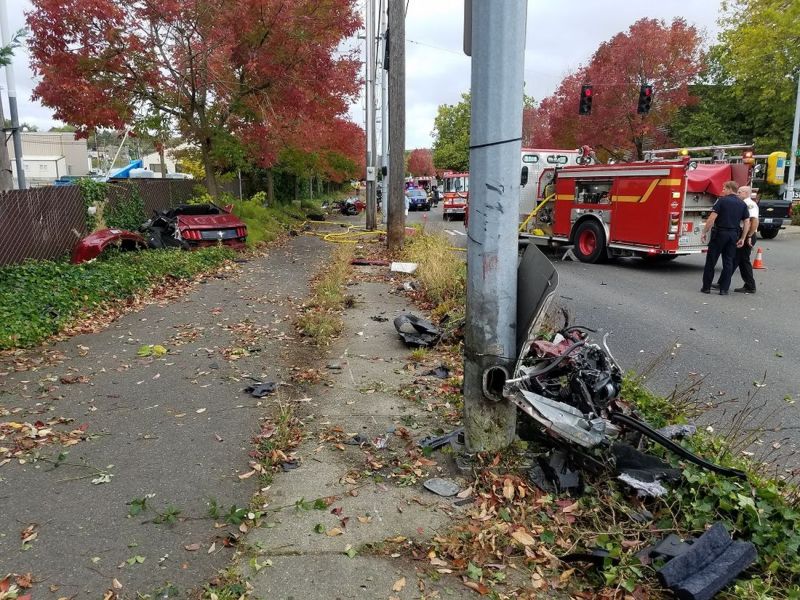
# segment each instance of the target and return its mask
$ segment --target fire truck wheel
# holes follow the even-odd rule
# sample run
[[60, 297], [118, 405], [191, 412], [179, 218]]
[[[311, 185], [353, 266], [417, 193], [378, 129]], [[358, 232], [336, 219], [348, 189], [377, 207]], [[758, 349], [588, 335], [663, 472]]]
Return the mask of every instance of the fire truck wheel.
[[591, 220], [585, 221], [579, 225], [574, 238], [574, 253], [581, 262], [590, 263], [602, 262], [606, 254], [606, 246], [605, 233], [599, 224]]

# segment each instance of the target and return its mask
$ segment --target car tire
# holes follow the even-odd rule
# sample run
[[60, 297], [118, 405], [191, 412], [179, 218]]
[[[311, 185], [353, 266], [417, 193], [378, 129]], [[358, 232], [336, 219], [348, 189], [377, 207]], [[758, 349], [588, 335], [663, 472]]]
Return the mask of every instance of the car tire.
[[762, 239], [774, 239], [778, 234], [780, 228], [762, 228], [760, 231]]
[[447, 213], [443, 213], [443, 221], [449, 221], [449, 215]]
[[574, 235], [574, 253], [581, 262], [588, 263], [596, 263], [603, 262], [607, 256], [605, 233], [600, 224], [593, 220], [588, 220], [582, 222], [578, 227]]

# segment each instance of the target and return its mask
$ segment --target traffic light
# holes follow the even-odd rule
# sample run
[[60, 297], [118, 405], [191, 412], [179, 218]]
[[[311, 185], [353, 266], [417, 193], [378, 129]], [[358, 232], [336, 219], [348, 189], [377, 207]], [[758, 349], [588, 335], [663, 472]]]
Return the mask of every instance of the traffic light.
[[649, 84], [643, 84], [640, 88], [637, 110], [637, 113], [641, 114], [645, 114], [649, 113], [651, 107], [653, 92], [653, 86]]
[[581, 90], [581, 94], [579, 106], [579, 115], [587, 115], [591, 113], [592, 103], [592, 96], [593, 94], [592, 85], [582, 85]]

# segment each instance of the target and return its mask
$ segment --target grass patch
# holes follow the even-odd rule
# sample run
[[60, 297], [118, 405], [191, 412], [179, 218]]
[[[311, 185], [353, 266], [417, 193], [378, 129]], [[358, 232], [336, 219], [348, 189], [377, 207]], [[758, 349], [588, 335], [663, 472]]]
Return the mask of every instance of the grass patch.
[[466, 296], [466, 265], [462, 253], [452, 250], [450, 240], [443, 234], [429, 234], [418, 231], [416, 235], [409, 238], [404, 253], [404, 259], [419, 264], [415, 275], [422, 285], [426, 297], [434, 306], [431, 315], [439, 320], [447, 314], [451, 323], [463, 320], [465, 314]]
[[323, 345], [328, 343], [343, 331], [343, 322], [341, 314], [342, 309], [352, 304], [352, 299], [346, 294], [345, 285], [351, 271], [350, 263], [355, 250], [349, 245], [335, 245], [332, 257], [322, 272], [315, 280], [312, 285], [312, 295], [302, 314], [296, 319], [295, 324], [300, 333], [319, 345]]
[[76, 265], [65, 262], [36, 261], [0, 268], [0, 349], [29, 347], [40, 343], [93, 311], [123, 300], [130, 299], [167, 280], [184, 280], [206, 271], [213, 270], [235, 255], [232, 250], [220, 247], [203, 249], [193, 252], [174, 250], [120, 253], [101, 260]]

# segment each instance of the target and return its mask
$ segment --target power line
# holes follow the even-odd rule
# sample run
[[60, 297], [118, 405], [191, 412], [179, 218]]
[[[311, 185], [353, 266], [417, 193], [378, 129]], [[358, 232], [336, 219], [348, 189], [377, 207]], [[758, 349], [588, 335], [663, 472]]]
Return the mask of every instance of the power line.
[[426, 43], [413, 40], [407, 38], [406, 41], [422, 46], [424, 46], [457, 55], [461, 56], [465, 58], [468, 58], [463, 52], [459, 51], [454, 51], [450, 49]]

